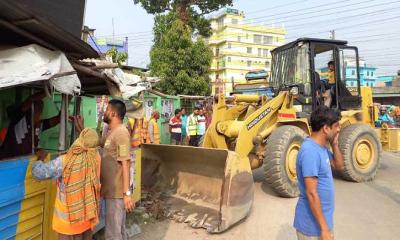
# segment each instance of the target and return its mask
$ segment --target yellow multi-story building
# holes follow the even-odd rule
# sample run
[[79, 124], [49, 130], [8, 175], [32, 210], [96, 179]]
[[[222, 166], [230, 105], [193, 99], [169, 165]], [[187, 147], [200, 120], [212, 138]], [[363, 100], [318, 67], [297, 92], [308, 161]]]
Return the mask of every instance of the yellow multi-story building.
[[[211, 18], [212, 35], [206, 40], [213, 51], [213, 58], [210, 75], [213, 93], [215, 93], [215, 89], [219, 88], [220, 92], [227, 94], [233, 90], [233, 86], [238, 83], [246, 83], [245, 75], [248, 71], [264, 70], [270, 73], [271, 61], [271, 56], [270, 51], [275, 48], [284, 44], [286, 31], [283, 27], [269, 27], [264, 25], [248, 24], [246, 22], [244, 14], [235, 9], [227, 9]], [[221, 86], [223, 89], [221, 92]]]

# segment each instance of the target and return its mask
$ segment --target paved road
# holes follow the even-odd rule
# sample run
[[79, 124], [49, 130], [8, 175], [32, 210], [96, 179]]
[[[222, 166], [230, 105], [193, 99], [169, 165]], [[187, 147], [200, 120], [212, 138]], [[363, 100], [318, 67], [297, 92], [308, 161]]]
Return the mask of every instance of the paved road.
[[[336, 195], [335, 228], [335, 239], [344, 240], [363, 240], [368, 239], [391, 240], [400, 239], [400, 154], [384, 153], [381, 166], [376, 178], [373, 182], [365, 183], [353, 183], [344, 181], [340, 179], [335, 179]], [[165, 221], [160, 223], [143, 226], [142, 233], [132, 239], [145, 240], [169, 239], [174, 240], [186, 239], [226, 240], [236, 239], [240, 240], [275, 239], [279, 240], [296, 239], [292, 223], [297, 199], [288, 199], [280, 198], [262, 183], [263, 175], [262, 171], [258, 170], [254, 172], [255, 185], [254, 207], [247, 219], [226, 232], [221, 234], [213, 235], [208, 234], [203, 230], [193, 229], [184, 224], [176, 223], [172, 221]]]

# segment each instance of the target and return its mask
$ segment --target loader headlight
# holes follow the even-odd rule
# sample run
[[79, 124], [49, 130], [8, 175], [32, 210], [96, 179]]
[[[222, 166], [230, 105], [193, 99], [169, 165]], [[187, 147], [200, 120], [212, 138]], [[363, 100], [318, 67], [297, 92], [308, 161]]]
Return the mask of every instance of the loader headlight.
[[289, 93], [291, 94], [289, 95], [296, 96], [299, 94], [299, 88], [296, 86], [292, 86], [294, 87], [291, 87]]

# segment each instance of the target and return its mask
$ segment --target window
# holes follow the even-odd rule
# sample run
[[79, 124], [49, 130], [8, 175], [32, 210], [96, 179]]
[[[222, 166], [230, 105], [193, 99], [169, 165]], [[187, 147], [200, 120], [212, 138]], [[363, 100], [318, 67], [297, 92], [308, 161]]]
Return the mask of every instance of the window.
[[263, 39], [263, 44], [272, 44], [273, 40], [273, 37], [271, 36], [264, 36]]
[[241, 36], [239, 36], [237, 38], [239, 43], [240, 41], [241, 43]]
[[235, 77], [231, 76], [231, 82], [234, 83], [234, 78]]
[[353, 88], [354, 85], [354, 82], [352, 81], [351, 80], [350, 84]]
[[217, 21], [218, 27], [218, 29], [222, 28], [224, 25], [224, 19], [222, 18]]
[[228, 43], [228, 49], [231, 49], [231, 43]]
[[265, 61], [265, 67], [268, 68], [270, 67], [270, 62], [269, 61]]
[[260, 48], [258, 48], [258, 57], [261, 57], [262, 55], [262, 49]]
[[263, 57], [268, 57], [268, 54], [269, 50], [267, 49], [263, 49]]
[[247, 53], [250, 54], [252, 53], [252, 48], [251, 47], [247, 47]]
[[369, 76], [369, 71], [367, 71], [367, 76]]
[[219, 56], [219, 48], [216, 48], [216, 56]]
[[238, 19], [232, 19], [231, 23], [234, 24], [238, 24]]
[[253, 39], [254, 37], [253, 41], [254, 39], [254, 43], [259, 44], [263, 43], [262, 42], [262, 36], [260, 35], [254, 35]]
[[251, 60], [248, 60], [247, 63], [247, 67], [251, 67], [251, 62], [252, 64]]
[[352, 74], [354, 77], [355, 73], [355, 70], [352, 70]]
[[[357, 87], [358, 89], [358, 83], [359, 82], [355, 81], [355, 77], [350, 77], [349, 75], [351, 74], [346, 74], [346, 70], [343, 71], [340, 71], [340, 74], [338, 74], [337, 79], [342, 82], [352, 96], [358, 96], [359, 94]], [[347, 48], [343, 49], [339, 49], [339, 69], [348, 69], [348, 61], [344, 60], [347, 58], [348, 59], [356, 59], [356, 52], [354, 48]], [[355, 76], [357, 76], [358, 75], [357, 68], [351, 67], [351, 70], [355, 70]], [[351, 82], [355, 83], [354, 84], [353, 87], [351, 86]]]
[[231, 57], [226, 58], [229, 59], [226, 61], [231, 62]]
[[[276, 54], [271, 65], [274, 69], [274, 73], [271, 77], [271, 87], [278, 87], [284, 84], [288, 85], [295, 84], [305, 84], [305, 96], [311, 96], [312, 92], [310, 88], [311, 86], [310, 80], [311, 80], [310, 74], [309, 47], [307, 43], [297, 48], [291, 48], [287, 50], [282, 51]], [[277, 61], [281, 62], [278, 66]]]
[[246, 39], [248, 39], [248, 34], [246, 34]]
[[374, 72], [371, 72], [371, 76], [373, 76]]

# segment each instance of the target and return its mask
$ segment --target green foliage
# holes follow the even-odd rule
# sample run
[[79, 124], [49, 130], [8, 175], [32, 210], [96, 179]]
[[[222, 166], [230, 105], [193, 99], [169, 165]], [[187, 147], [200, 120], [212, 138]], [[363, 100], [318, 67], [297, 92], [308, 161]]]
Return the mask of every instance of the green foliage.
[[120, 65], [127, 60], [128, 56], [128, 54], [126, 53], [117, 52], [119, 51], [114, 47], [110, 49], [106, 52], [106, 55], [111, 57], [113, 63], [118, 63], [118, 65]]
[[149, 14], [163, 13], [167, 11], [175, 10], [180, 7], [187, 10], [193, 6], [199, 10], [202, 15], [215, 11], [225, 6], [232, 5], [233, 0], [156, 0], [158, 1], [152, 0], [134, 0], [134, 4], [140, 4]]
[[[162, 35], [164, 34], [170, 29], [177, 18], [176, 14], [174, 12], [170, 12], [167, 14], [157, 14], [155, 17], [155, 21], [153, 29], [154, 37], [154, 44], [158, 44], [160, 40]], [[208, 36], [211, 34], [210, 23], [205, 19], [195, 17], [197, 16], [192, 16], [189, 20], [188, 26], [192, 29], [192, 34], [194, 34], [194, 29], [197, 29], [197, 33], [201, 36]]]
[[134, 69], [130, 71], [131, 73], [139, 76], [142, 78], [146, 76], [146, 74], [142, 71], [138, 69]]
[[155, 36], [155, 43], [150, 54], [151, 60], [150, 69], [153, 75], [161, 77], [162, 81], [156, 86], [160, 90], [165, 93], [173, 95], [183, 94], [194, 95], [206, 95], [210, 93], [209, 82], [209, 69], [211, 64], [212, 52], [200, 37], [193, 43], [192, 36], [192, 30], [181, 21], [177, 20], [172, 21], [172, 16], [157, 16], [154, 28]]
[[176, 19], [176, 15], [172, 12], [171, 13], [163, 15], [157, 14], [154, 19], [154, 28], [153, 26], [154, 41], [155, 45], [159, 44], [163, 35], [168, 32], [169, 29], [171, 29], [172, 25]]
[[148, 13], [153, 14], [160, 13], [164, 13], [165, 11], [172, 10], [172, 5], [171, 7], [172, 2], [169, 0], [133, 0], [135, 4], [140, 4]]
[[147, 12], [151, 14], [156, 14], [171, 13], [173, 14], [166, 14], [171, 17], [175, 16], [174, 19], [177, 18], [181, 20], [185, 24], [190, 26], [193, 30], [193, 31], [197, 32], [202, 36], [206, 37], [210, 36], [211, 32], [210, 23], [203, 15], [217, 10], [225, 6], [232, 5], [232, 0], [156, 0], [134, 0], [134, 4], [140, 4]]
[[155, 86], [163, 92], [173, 95], [181, 94], [196, 95], [205, 95], [210, 93], [210, 86], [209, 71], [212, 59], [212, 52], [200, 36], [194, 42], [192, 36], [197, 35], [207, 37], [211, 35], [211, 30], [210, 23], [203, 15], [217, 10], [228, 5], [232, 5], [232, 0], [133, 0], [135, 4], [140, 4], [149, 14], [155, 14], [155, 24], [153, 29], [154, 35], [154, 44], [150, 54], [151, 62], [149, 67], [153, 75], [158, 76], [163, 80]]

